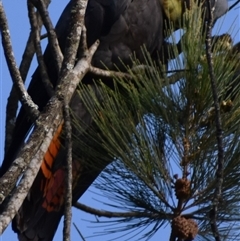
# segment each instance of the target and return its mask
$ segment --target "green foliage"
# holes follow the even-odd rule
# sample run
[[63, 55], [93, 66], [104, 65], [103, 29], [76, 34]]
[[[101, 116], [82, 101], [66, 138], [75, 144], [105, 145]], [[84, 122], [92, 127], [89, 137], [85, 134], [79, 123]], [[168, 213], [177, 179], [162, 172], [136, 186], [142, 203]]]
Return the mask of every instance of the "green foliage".
[[[201, 11], [194, 10], [187, 12], [184, 25], [186, 32], [182, 38], [182, 56], [176, 56], [175, 64], [177, 69], [184, 66], [178, 81], [172, 85], [170, 79], [174, 76], [179, 76], [179, 71], [170, 76], [162, 72], [162, 67], [152, 61], [148, 54], [144, 52], [147, 65], [143, 72], [137, 73], [136, 70], [140, 63], [134, 59], [134, 67], [128, 70], [132, 80], [115, 78], [112, 90], [99, 80], [94, 88], [82, 85], [79, 91], [79, 95], [91, 114], [95, 124], [94, 128], [87, 131], [86, 135], [91, 136], [95, 142], [93, 146], [88, 146], [82, 138], [77, 144], [82, 147], [82, 153], [90, 166], [98, 158], [99, 167], [105, 166], [111, 162], [102, 173], [95, 185], [110, 199], [116, 203], [114, 207], [126, 212], [133, 211], [142, 213], [143, 217], [122, 218], [116, 221], [116, 225], [104, 233], [135, 229], [143, 231], [142, 238], [147, 239], [161, 227], [172, 221], [175, 216], [179, 215], [197, 221], [199, 230], [198, 235], [199, 240], [213, 240], [209, 217], [216, 183], [216, 176], [218, 152], [215, 123], [215, 113], [209, 77], [209, 69], [206, 58], [206, 52], [202, 35]], [[240, 167], [239, 163], [240, 149], [239, 135], [240, 131], [239, 124], [239, 89], [238, 72], [239, 64], [237, 54], [225, 46], [226, 41], [223, 37], [223, 41], [214, 41], [213, 56], [214, 73], [216, 77], [223, 126], [224, 160], [224, 176], [221, 196], [219, 202], [217, 219], [222, 240], [238, 240], [236, 227], [240, 217], [239, 211], [240, 193]], [[185, 196], [176, 196], [176, 182], [179, 178], [190, 182], [190, 188]], [[85, 131], [83, 123], [75, 119], [75, 127]], [[145, 229], [149, 224], [154, 224], [150, 231]], [[171, 52], [177, 52], [174, 46]]]

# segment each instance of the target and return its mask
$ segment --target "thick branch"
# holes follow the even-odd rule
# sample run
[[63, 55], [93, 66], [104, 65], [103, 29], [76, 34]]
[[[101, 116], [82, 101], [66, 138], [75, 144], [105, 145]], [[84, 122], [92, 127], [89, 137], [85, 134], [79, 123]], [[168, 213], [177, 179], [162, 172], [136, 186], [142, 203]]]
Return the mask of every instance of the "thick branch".
[[[84, 22], [85, 10], [84, 6], [82, 6], [82, 1], [78, 0], [74, 6], [73, 6], [70, 23], [71, 28], [70, 31], [69, 36], [66, 43], [65, 50], [65, 54], [60, 75], [60, 80], [65, 78], [69, 71], [70, 70], [74, 67], [79, 46], [80, 41], [80, 37], [81, 38], [85, 39], [82, 41], [84, 43], [86, 40], [86, 30], [84, 26]], [[81, 45], [83, 46], [80, 46], [83, 53], [86, 53], [87, 49], [85, 45]]]
[[[58, 90], [54, 98], [57, 98], [59, 101], [63, 99], [62, 97], [65, 97], [66, 102], [69, 103], [76, 88], [79, 82], [84, 76], [90, 67], [91, 59], [97, 48], [99, 42], [96, 42], [91, 48], [86, 50], [84, 56], [77, 64], [74, 69], [69, 68], [65, 73], [65, 74], [60, 81], [61, 85], [58, 86]], [[1, 188], [1, 192], [0, 204], [4, 200], [14, 187], [14, 186], [18, 179], [20, 174], [29, 163], [30, 161], [30, 157], [25, 157], [23, 163], [20, 157], [20, 164], [19, 162], [19, 158], [16, 159], [9, 170], [0, 180], [3, 184]], [[79, 12], [82, 16], [78, 19], [84, 20], [85, 11], [87, 4], [87, 0], [82, 0], [80, 5], [78, 1], [75, 6], [75, 10]], [[74, 51], [70, 49], [71, 54], [76, 56], [77, 52], [76, 46], [78, 46], [79, 40], [80, 36], [73, 38], [78, 41], [72, 46]], [[72, 31], [70, 32], [70, 36], [74, 36], [74, 33], [78, 33], [81, 34], [81, 29], [79, 29], [79, 24], [74, 24], [75, 28], [72, 28]], [[62, 108], [60, 109], [57, 108], [52, 112], [56, 113], [56, 109], [60, 112], [62, 111]], [[34, 156], [36, 152], [32, 148], [32, 156]], [[19, 156], [24, 155], [24, 151], [22, 151]], [[51, 105], [52, 98], [48, 104]], [[83, 26], [83, 23], [80, 23], [80, 26]], [[41, 143], [41, 137], [38, 142]], [[75, 57], [70, 57], [73, 59]], [[39, 119], [37, 123], [39, 123]], [[37, 142], [37, 138], [35, 141]]]
[[[12, 136], [15, 125], [15, 120], [18, 107], [18, 94], [13, 84], [8, 100], [6, 110], [6, 117], [5, 138], [5, 154], [6, 154], [10, 145], [12, 141]], [[31, 31], [24, 51], [19, 69], [19, 70], [24, 83], [25, 81], [35, 52], [34, 43], [34, 35], [33, 31]], [[39, 27], [39, 29], [42, 24], [42, 23], [38, 13], [37, 14], [37, 20]], [[49, 5], [50, 1], [51, 0], [45, 0], [47, 6]]]
[[[50, 142], [59, 125], [63, 122], [62, 110], [63, 104], [61, 99], [57, 98], [58, 95], [51, 98], [48, 104], [45, 112], [41, 114], [36, 124], [36, 128], [26, 144], [19, 154], [16, 160], [12, 164], [10, 168], [0, 180], [1, 186], [1, 201], [3, 201], [10, 192], [13, 189], [23, 170], [28, 166], [28, 168], [25, 172], [24, 175], [19, 184], [12, 194], [3, 212], [0, 216], [0, 233], [1, 235], [20, 207], [28, 192], [36, 176], [41, 164], [43, 157], [46, 152]], [[68, 104], [71, 99], [73, 94], [78, 84], [89, 70], [92, 57], [98, 46], [98, 42], [96, 42], [86, 53], [85, 57], [78, 62], [74, 69], [69, 71], [69, 73], [65, 78], [60, 88], [60, 92], [64, 90], [68, 85], [67, 83], [71, 82], [65, 97]]]
[[[98, 42], [96, 42], [90, 49], [85, 52], [84, 57], [77, 64], [74, 69], [68, 69], [60, 82], [61, 83], [55, 96], [50, 99], [47, 110], [45, 113], [47, 116], [41, 115], [37, 123], [36, 129], [25, 146], [20, 153], [17, 159], [13, 163], [9, 170], [0, 180], [0, 182], [4, 184], [1, 191], [3, 201], [13, 188], [24, 168], [29, 165], [29, 169], [25, 173], [23, 178], [13, 194], [7, 205], [5, 205], [5, 209], [3, 213], [0, 217], [0, 232], [1, 234], [8, 224], [15, 215], [16, 211], [18, 210], [27, 194], [37, 174], [37, 171], [40, 167], [42, 158], [47, 149], [49, 144], [47, 140], [52, 138], [55, 131], [62, 121], [62, 102], [60, 97], [64, 95], [66, 103], [69, 103], [76, 88], [79, 82], [85, 75], [89, 69], [92, 57], [98, 46]], [[83, 15], [80, 19], [84, 19], [85, 10], [87, 5], [87, 1], [82, 0], [79, 6], [81, 8], [79, 12]], [[75, 25], [77, 29], [73, 28], [72, 32], [77, 31], [80, 35], [81, 31], [79, 25]], [[50, 135], [46, 136], [46, 132], [44, 130], [49, 132], [51, 129]], [[36, 143], [42, 143], [44, 144], [42, 148]], [[74, 50], [70, 52], [74, 55]], [[82, 22], [80, 26], [84, 26]], [[53, 119], [49, 118], [53, 115]], [[39, 155], [38, 151], [42, 151]], [[34, 166], [34, 170], [30, 169]], [[29, 164], [31, 160], [31, 164]]]

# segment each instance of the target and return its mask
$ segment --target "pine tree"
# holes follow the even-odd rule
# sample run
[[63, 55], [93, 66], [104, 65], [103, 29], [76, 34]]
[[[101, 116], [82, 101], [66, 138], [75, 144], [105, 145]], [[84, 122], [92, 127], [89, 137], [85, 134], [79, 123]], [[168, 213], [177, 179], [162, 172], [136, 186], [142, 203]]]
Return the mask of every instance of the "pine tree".
[[[171, 73], [166, 72], [166, 68], [159, 63], [153, 62], [145, 51], [145, 57], [147, 64], [143, 67], [137, 60], [133, 59], [134, 67], [123, 77], [115, 77], [114, 88], [108, 88], [100, 81], [96, 81], [96, 87], [102, 102], [97, 101], [95, 94], [87, 86], [81, 86], [79, 94], [87, 106], [95, 122], [96, 128], [85, 134], [92, 136], [95, 141], [94, 146], [89, 146], [82, 140], [78, 140], [79, 150], [84, 153], [86, 162], [90, 168], [99, 168], [109, 164], [94, 185], [111, 201], [110, 207], [123, 212], [99, 211], [79, 204], [75, 205], [96, 215], [117, 218], [112, 221], [112, 228], [107, 221], [103, 234], [123, 231], [127, 233], [133, 232], [129, 240], [149, 239], [162, 227], [170, 223], [171, 227], [170, 241], [179, 240], [239, 240], [238, 221], [240, 217], [239, 212], [240, 173], [239, 160], [240, 151], [239, 136], [240, 132], [239, 123], [239, 61], [238, 45], [232, 46], [232, 38], [227, 34], [213, 38], [203, 33], [207, 28], [203, 29], [204, 24], [201, 19], [202, 14], [198, 7], [194, 5], [191, 10], [184, 13], [183, 26], [184, 32], [179, 43], [170, 47], [168, 52], [176, 58], [172, 63]], [[80, 132], [84, 132], [84, 124], [75, 119], [75, 128], [79, 128]], [[91, 166], [91, 160], [98, 159], [99, 166]], [[205, 44], [211, 40], [211, 48]], [[183, 52], [178, 55], [179, 48]], [[120, 240], [125, 240], [123, 235]], [[151, 225], [150, 230], [146, 228]]]

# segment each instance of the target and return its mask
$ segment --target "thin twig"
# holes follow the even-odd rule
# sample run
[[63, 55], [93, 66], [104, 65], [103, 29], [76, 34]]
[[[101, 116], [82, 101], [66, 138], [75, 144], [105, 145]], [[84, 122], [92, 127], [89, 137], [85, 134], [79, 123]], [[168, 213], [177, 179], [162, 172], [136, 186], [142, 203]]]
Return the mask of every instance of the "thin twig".
[[37, 20], [37, 16], [34, 10], [34, 6], [32, 5], [31, 0], [28, 0], [27, 2], [29, 18], [33, 33], [34, 33], [34, 43], [36, 51], [37, 58], [41, 76], [41, 79], [43, 83], [47, 93], [48, 93], [49, 97], [53, 96], [54, 92], [53, 90], [53, 86], [48, 75], [46, 66], [44, 60], [41, 47], [40, 40], [40, 28]]
[[78, 233], [82, 239], [83, 241], [87, 241], [86, 240], [84, 237], [75, 223], [73, 223], [74, 226]]
[[2, 44], [4, 51], [5, 56], [10, 73], [14, 84], [17, 90], [19, 97], [20, 100], [27, 113], [29, 114], [29, 118], [30, 118], [34, 121], [36, 120], [39, 115], [38, 106], [34, 103], [29, 95], [26, 90], [17, 65], [13, 52], [12, 46], [11, 44], [10, 33], [5, 12], [1, 1], [0, 3], [0, 30], [2, 34]]
[[65, 198], [64, 217], [63, 239], [63, 241], [70, 241], [71, 226], [72, 212], [72, 133], [71, 120], [69, 110], [69, 106], [68, 102], [64, 99], [63, 108], [64, 115], [65, 131], [65, 144], [67, 152], [67, 158], [66, 179], [66, 194]]
[[133, 79], [133, 76], [127, 73], [119, 72], [115, 71], [105, 70], [95, 67], [91, 66], [90, 68], [90, 72], [95, 75], [105, 77], [114, 78], [112, 77], [119, 78]]
[[218, 148], [218, 157], [216, 175], [216, 187], [213, 198], [212, 203], [212, 209], [209, 215], [213, 234], [216, 241], [220, 241], [221, 240], [219, 232], [217, 225], [217, 219], [218, 205], [222, 194], [223, 172], [224, 157], [223, 142], [223, 135], [221, 118], [220, 111], [220, 106], [218, 100], [218, 96], [216, 82], [216, 77], [214, 73], [212, 53], [212, 46], [211, 40], [212, 36], [213, 16], [213, 9], [211, 6], [211, 0], [207, 1], [209, 12], [209, 18], [207, 24], [206, 47], [206, 52], [209, 70], [210, 79], [213, 97], [215, 110], [216, 135]]
[[115, 218], [146, 218], [157, 219], [162, 218], [166, 219], [167, 218], [170, 220], [173, 216], [173, 214], [162, 213], [144, 212], [114, 212], [103, 210], [96, 209], [88, 206], [78, 202], [73, 205], [73, 206], [78, 209], [94, 215], [96, 215], [100, 217]]
[[[85, 57], [88, 52], [88, 49], [86, 45], [86, 30], [84, 24], [84, 18], [85, 14], [86, 6], [82, 5], [81, 1], [79, 0], [73, 5], [71, 12], [71, 21], [70, 25], [71, 27], [65, 48], [66, 49], [64, 59], [62, 65], [62, 69], [60, 74], [59, 83], [64, 82], [65, 78], [69, 73], [75, 64], [79, 46], [80, 38], [82, 38], [84, 45], [81, 50], [84, 54]], [[71, 211], [72, 203], [72, 132], [71, 121], [69, 111], [69, 103], [70, 99], [66, 99], [66, 94], [63, 99], [65, 128], [65, 137], [67, 152], [67, 164], [66, 187], [66, 195], [64, 213], [64, 219], [63, 240], [71, 241], [70, 240], [71, 221], [72, 215]], [[70, 87], [70, 83], [68, 86], [68, 82], [65, 81], [66, 85], [63, 89], [66, 93]], [[59, 98], [63, 94], [60, 88], [58, 88]], [[87, 0], [86, 2], [87, 6]]]
[[58, 73], [60, 73], [61, 68], [63, 59], [63, 57], [58, 41], [56, 33], [48, 12], [46, 5], [43, 0], [37, 0], [39, 1], [33, 0], [31, 0], [31, 1], [35, 7], [36, 7], [39, 12], [42, 19], [44, 25], [47, 31], [48, 35], [49, 43], [51, 47], [52, 52], [54, 61], [54, 64]]
[[233, 9], [233, 8], [239, 4], [240, 0], [237, 0], [234, 4], [229, 7], [228, 12]]
[[[137, 76], [138, 72], [136, 71], [140, 71], [142, 72], [146, 70], [147, 71], [149, 67], [141, 65], [142, 66], [137, 66], [130, 70], [133, 72], [131, 74], [127, 73], [119, 72], [115, 71], [105, 70], [95, 67], [91, 66], [90, 68], [90, 72], [95, 75], [105, 77], [114, 78], [123, 78], [129, 80], [133, 80], [134, 78], [134, 74], [136, 74]], [[165, 86], [170, 85], [168, 84], [173, 84], [184, 78], [185, 74], [183, 71], [177, 71], [177, 73], [171, 75], [163, 79], [162, 85]]]
[[41, 40], [45, 39], [49, 36], [48, 35], [46, 32], [44, 35], [43, 33], [40, 37]]

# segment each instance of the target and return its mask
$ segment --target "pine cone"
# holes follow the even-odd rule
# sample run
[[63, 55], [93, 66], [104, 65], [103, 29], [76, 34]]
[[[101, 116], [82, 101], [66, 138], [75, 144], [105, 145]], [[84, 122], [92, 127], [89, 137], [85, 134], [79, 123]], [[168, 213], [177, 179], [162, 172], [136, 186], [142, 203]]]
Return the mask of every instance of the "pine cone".
[[187, 222], [188, 220], [189, 229], [190, 229], [188, 237], [188, 239], [193, 240], [196, 236], [198, 232], [198, 224], [192, 219], [188, 219]]
[[192, 219], [185, 219], [185, 218], [181, 216], [178, 216], [174, 218], [172, 222], [172, 230], [175, 236], [178, 238], [186, 240], [193, 240], [196, 236], [198, 232], [198, 224]]
[[184, 200], [188, 198], [189, 198], [191, 191], [190, 185], [190, 181], [185, 178], [180, 178], [182, 179], [177, 179], [175, 183], [175, 194], [178, 200], [179, 199], [184, 199]]
[[172, 230], [175, 235], [179, 238], [184, 239], [188, 238], [190, 230], [189, 228], [188, 221], [188, 220], [183, 217], [179, 216], [178, 216], [174, 218], [172, 222]]

